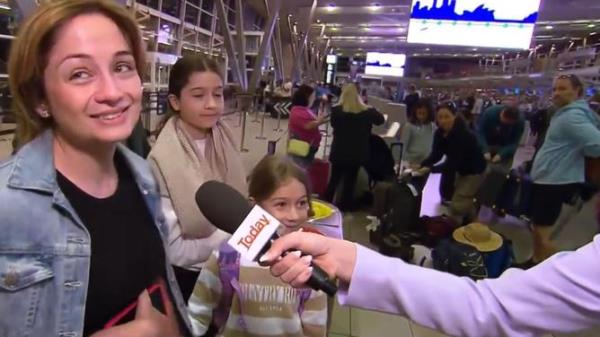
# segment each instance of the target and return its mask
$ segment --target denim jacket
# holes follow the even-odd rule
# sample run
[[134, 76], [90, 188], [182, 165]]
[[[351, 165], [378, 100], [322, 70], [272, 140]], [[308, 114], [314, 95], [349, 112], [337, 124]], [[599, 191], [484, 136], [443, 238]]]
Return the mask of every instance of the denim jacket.
[[[90, 236], [74, 209], [58, 187], [52, 149], [53, 131], [46, 131], [21, 149], [17, 154], [0, 164], [0, 336], [5, 337], [47, 336], [74, 337], [82, 335], [89, 274], [91, 246]], [[123, 154], [142, 193], [149, 210], [162, 237], [166, 252], [166, 228], [164, 217], [160, 210], [160, 199], [156, 184], [146, 161], [119, 144], [118, 150]], [[188, 331], [191, 331], [186, 309], [171, 267], [166, 264], [167, 279], [178, 309], [186, 323]]]

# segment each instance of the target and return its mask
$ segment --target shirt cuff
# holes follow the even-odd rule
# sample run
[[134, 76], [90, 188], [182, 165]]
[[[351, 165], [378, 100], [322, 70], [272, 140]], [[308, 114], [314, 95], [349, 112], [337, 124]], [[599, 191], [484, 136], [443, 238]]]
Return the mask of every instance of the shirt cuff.
[[370, 303], [372, 300], [372, 293], [363, 290], [369, 289], [375, 284], [380, 284], [385, 282], [385, 274], [382, 262], [388, 259], [380, 254], [356, 243], [356, 261], [350, 283], [340, 282], [337, 297], [340, 305], [358, 306], [362, 303]]

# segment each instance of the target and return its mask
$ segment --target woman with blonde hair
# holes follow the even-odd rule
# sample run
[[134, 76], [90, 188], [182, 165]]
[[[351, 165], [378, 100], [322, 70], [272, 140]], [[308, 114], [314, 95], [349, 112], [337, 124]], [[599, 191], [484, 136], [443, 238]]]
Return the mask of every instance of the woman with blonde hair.
[[359, 168], [368, 162], [370, 156], [369, 141], [372, 125], [380, 125], [384, 123], [384, 116], [375, 109], [363, 103], [355, 84], [346, 84], [343, 88], [339, 103], [332, 108], [331, 117], [331, 123], [333, 130], [333, 140], [329, 159], [332, 165], [332, 171], [325, 199], [332, 202], [339, 185], [342, 184], [341, 194], [336, 201], [336, 205], [343, 211], [353, 210], [355, 206], [352, 199], [353, 191]]
[[45, 3], [19, 27], [19, 32], [11, 47], [8, 69], [18, 128], [16, 153], [0, 166], [0, 313], [0, 336], [158, 336], [165, 337], [189, 335], [190, 329], [185, 307], [166, 254], [164, 218], [160, 210], [157, 187], [147, 163], [120, 143], [130, 135], [140, 115], [142, 95], [141, 75], [145, 65], [142, 39], [137, 24], [126, 9], [112, 1], [88, 0], [64, 0]]

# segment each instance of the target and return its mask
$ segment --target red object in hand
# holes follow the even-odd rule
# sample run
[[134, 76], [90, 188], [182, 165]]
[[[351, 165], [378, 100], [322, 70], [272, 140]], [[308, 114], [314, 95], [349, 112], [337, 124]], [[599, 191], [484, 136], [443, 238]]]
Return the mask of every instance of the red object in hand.
[[[153, 306], [157, 310], [166, 315], [165, 304], [170, 301], [164, 280], [161, 279], [146, 289], [147, 290]], [[135, 319], [137, 304], [137, 299], [116, 315], [108, 322], [103, 326], [106, 329], [132, 321]]]

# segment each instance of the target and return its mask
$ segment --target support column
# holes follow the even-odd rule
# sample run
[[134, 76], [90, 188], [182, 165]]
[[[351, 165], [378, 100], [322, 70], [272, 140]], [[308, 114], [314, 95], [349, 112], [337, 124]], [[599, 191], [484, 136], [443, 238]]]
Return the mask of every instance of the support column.
[[304, 28], [304, 35], [299, 46], [293, 68], [292, 67], [293, 72], [293, 76], [292, 76], [294, 80], [299, 80], [301, 73], [299, 65], [303, 62], [301, 61], [304, 53], [307, 48], [307, 44], [308, 38], [312, 24], [317, 5], [317, 0], [313, 0], [313, 1], [307, 20], [306, 24]]
[[177, 56], [182, 56], [182, 50], [184, 42], [185, 36], [184, 32], [185, 32], [184, 28], [185, 24], [185, 13], [187, 4], [187, 0], [182, 0], [180, 3], [179, 20], [180, 18], [181, 23], [178, 28], [176, 37], [178, 41], [177, 40], [176, 52]]
[[250, 81], [248, 87], [248, 92], [253, 93], [257, 86], [260, 78], [261, 72], [261, 67], [264, 62], [268, 47], [273, 44], [272, 41], [273, 33], [278, 19], [281, 6], [281, 0], [274, 0], [274, 6], [272, 10], [269, 14], [269, 18], [264, 30], [262, 39], [258, 55], [252, 72]]
[[281, 18], [279, 18], [276, 28], [275, 33], [275, 42], [276, 52], [278, 55], [280, 71], [280, 79], [283, 80], [285, 79], [285, 67], [286, 61], [283, 56], [283, 51], [281, 39]]
[[324, 48], [320, 51], [320, 57], [317, 61], [317, 68], [318, 76], [322, 77], [324, 72], [323, 67], [324, 64], [326, 60], [326, 58], [329, 53], [330, 46], [331, 42], [331, 38], [327, 38]]
[[296, 35], [295, 26], [292, 25], [290, 16], [288, 16], [287, 19], [288, 27], [290, 34], [290, 39], [291, 43], [290, 43], [293, 59], [295, 63], [297, 56], [297, 54], [298, 40]]
[[236, 24], [237, 56], [237, 60], [239, 64], [239, 68], [241, 75], [240, 84], [244, 91], [248, 89], [248, 81], [246, 67], [246, 41], [244, 32], [243, 9], [243, 5], [242, 0], [236, 0]]
[[[216, 12], [216, 6], [213, 6], [212, 14], [213, 14], [212, 18], [211, 27], [211, 35], [209, 43], [209, 54], [213, 56], [214, 50], [214, 44], [216, 32], [216, 23], [218, 15]], [[201, 9], [200, 11], [200, 15], [204, 15]], [[200, 24], [199, 22], [198, 25]]]
[[[270, 40], [271, 52], [274, 62], [275, 76], [275, 80], [283, 79], [283, 74], [284, 70], [283, 63], [283, 59], [281, 49], [280, 18], [279, 14], [276, 20], [273, 34]], [[264, 0], [264, 4], [266, 9], [267, 17], [271, 18], [271, 12], [268, 0]], [[265, 27], [269, 27], [268, 23]], [[281, 0], [274, 0], [279, 1]]]
[[217, 11], [224, 41], [224, 46], [227, 52], [228, 58], [228, 62], [232, 71], [232, 72], [241, 86], [243, 82], [238, 60], [235, 51], [233, 43], [233, 39], [230, 32], [227, 20], [227, 16], [225, 12], [225, 8], [223, 0], [216, 0], [215, 3], [217, 7]]

